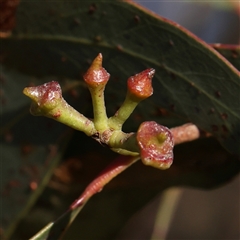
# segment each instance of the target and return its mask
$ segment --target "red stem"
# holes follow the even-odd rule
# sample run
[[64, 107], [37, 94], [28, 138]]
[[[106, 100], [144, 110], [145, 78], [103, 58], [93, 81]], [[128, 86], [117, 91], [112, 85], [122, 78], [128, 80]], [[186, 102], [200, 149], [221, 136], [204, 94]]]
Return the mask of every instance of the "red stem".
[[90, 197], [95, 194], [101, 191], [104, 186], [111, 180], [116, 176], [122, 172], [134, 163], [140, 158], [138, 157], [126, 156], [120, 155], [109, 165], [91, 182], [80, 196], [79, 198], [74, 201], [70, 208], [73, 209], [77, 208], [85, 204]]
[[195, 140], [199, 138], [200, 136], [200, 131], [197, 126], [191, 123], [189, 123], [173, 128], [170, 129], [170, 130], [173, 136], [174, 144], [175, 145], [186, 142]]

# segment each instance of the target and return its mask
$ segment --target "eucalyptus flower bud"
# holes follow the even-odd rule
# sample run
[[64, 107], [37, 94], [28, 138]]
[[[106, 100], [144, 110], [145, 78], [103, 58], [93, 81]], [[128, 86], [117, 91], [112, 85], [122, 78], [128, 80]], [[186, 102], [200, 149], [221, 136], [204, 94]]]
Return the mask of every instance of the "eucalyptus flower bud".
[[128, 90], [130, 94], [140, 101], [145, 99], [149, 97], [153, 94], [152, 81], [153, 76], [155, 72], [155, 70], [151, 68], [150, 68], [143, 71], [142, 72], [130, 77], [127, 82]]
[[83, 77], [88, 86], [88, 87], [93, 88], [106, 85], [109, 79], [110, 75], [102, 66], [102, 60], [103, 58], [101, 53], [98, 54], [98, 55], [93, 61], [91, 65]]
[[138, 144], [140, 148], [140, 154], [142, 162], [146, 165], [149, 165], [161, 169], [166, 169], [170, 167], [173, 161], [173, 149], [174, 145], [173, 138], [171, 132], [168, 128], [158, 124], [152, 120], [148, 122], [143, 122], [140, 126], [138, 130], [136, 138]]

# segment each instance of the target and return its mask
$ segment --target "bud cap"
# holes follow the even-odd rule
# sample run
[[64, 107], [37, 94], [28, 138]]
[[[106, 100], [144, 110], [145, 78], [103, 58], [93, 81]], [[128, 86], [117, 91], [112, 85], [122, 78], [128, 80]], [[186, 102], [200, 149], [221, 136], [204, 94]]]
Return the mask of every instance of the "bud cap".
[[110, 75], [102, 66], [102, 55], [100, 52], [98, 55], [93, 61], [87, 72], [85, 73], [83, 77], [85, 81], [89, 87], [97, 87], [101, 85], [106, 85], [109, 79]]
[[23, 93], [27, 96], [32, 99], [35, 104], [39, 107], [48, 108], [46, 109], [50, 110], [56, 107], [57, 104], [58, 106], [59, 101], [62, 97], [62, 93], [61, 88], [58, 82], [54, 81], [52, 81], [41, 85], [32, 87], [28, 87], [24, 88]]
[[161, 169], [166, 169], [170, 167], [173, 161], [173, 150], [174, 144], [172, 135], [170, 131], [167, 127], [160, 125], [153, 121], [143, 122], [140, 126], [137, 133], [137, 141], [140, 148], [140, 154], [142, 162], [146, 165], [149, 165]]
[[155, 72], [155, 70], [151, 68], [145, 70], [140, 73], [133, 76], [129, 78], [127, 83], [129, 92], [135, 97], [139, 99], [140, 100], [142, 100], [149, 97], [153, 94], [152, 81], [153, 76]]

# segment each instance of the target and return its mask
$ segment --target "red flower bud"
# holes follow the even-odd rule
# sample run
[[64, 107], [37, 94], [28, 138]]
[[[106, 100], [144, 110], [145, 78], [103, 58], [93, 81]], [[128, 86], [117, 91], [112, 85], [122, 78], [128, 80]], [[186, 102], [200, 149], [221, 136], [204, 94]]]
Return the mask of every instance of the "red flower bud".
[[48, 109], [46, 110], [50, 110], [56, 107], [57, 104], [58, 106], [59, 101], [62, 97], [62, 93], [61, 88], [58, 82], [54, 81], [50, 82], [49, 82], [42, 85], [32, 87], [28, 87], [24, 88], [23, 93], [34, 101], [38, 107]]
[[93, 61], [90, 67], [83, 77], [85, 81], [89, 87], [97, 87], [101, 85], [103, 85], [105, 86], [109, 79], [110, 75], [102, 66], [102, 55], [100, 52], [98, 55]]
[[140, 148], [140, 154], [142, 161], [145, 165], [149, 165], [161, 169], [165, 169], [169, 168], [172, 163], [173, 159], [173, 150], [174, 144], [172, 134], [168, 128], [158, 124], [153, 121], [148, 122], [144, 122], [141, 124], [137, 133], [137, 141]]
[[129, 91], [132, 95], [140, 100], [147, 98], [153, 94], [152, 82], [152, 78], [155, 72], [155, 70], [151, 68], [145, 70], [140, 73], [133, 76], [129, 78], [127, 83], [128, 85], [128, 89]]

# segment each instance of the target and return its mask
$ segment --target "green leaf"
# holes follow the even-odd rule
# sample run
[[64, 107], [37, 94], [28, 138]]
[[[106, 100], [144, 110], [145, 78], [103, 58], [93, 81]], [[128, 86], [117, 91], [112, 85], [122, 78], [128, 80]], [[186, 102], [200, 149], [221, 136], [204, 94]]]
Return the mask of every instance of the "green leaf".
[[234, 67], [240, 71], [240, 45], [234, 45], [216, 44], [212, 44], [211, 46], [216, 50], [230, 62]]
[[[49, 119], [41, 119], [33, 118], [29, 113], [28, 107], [29, 103], [28, 99], [22, 97], [22, 88], [30, 83], [30, 78], [13, 71], [7, 70], [1, 67], [1, 78], [4, 81], [1, 86], [3, 104], [1, 108], [0, 148], [1, 154], [1, 180], [0, 184], [1, 198], [1, 208], [4, 209], [0, 214], [1, 229], [4, 230], [4, 236], [9, 238], [12, 234], [19, 223], [22, 220], [32, 207], [48, 182], [53, 170], [57, 165], [65, 149], [70, 132], [66, 131], [66, 127], [60, 124], [52, 126]], [[51, 129], [51, 134], [48, 133]]]
[[142, 104], [139, 110], [142, 120], [150, 119], [158, 114], [159, 107], [168, 109], [187, 121], [191, 121], [204, 130], [212, 133], [230, 152], [238, 154], [240, 142], [240, 123], [238, 95], [240, 90], [239, 72], [234, 68], [221, 56], [210, 47], [186, 30], [174, 23], [149, 13], [134, 3], [114, 1], [109, 2], [101, 1], [94, 3], [90, 1], [81, 1], [67, 2], [59, 0], [57, 4], [53, 2], [48, 2], [44, 4], [39, 0], [22, 2], [18, 10], [17, 21], [17, 27], [11, 37], [2, 41], [4, 59], [3, 64], [17, 68], [25, 73], [37, 76], [59, 76], [67, 78], [81, 78], [81, 74], [85, 72], [89, 62], [96, 56], [98, 52], [102, 52], [104, 57], [104, 66], [112, 75], [107, 91], [108, 112], [112, 115], [122, 100], [125, 91], [126, 79], [133, 74], [149, 67], [156, 68], [156, 74], [153, 82], [155, 93], [149, 100]]
[[[239, 72], [224, 58], [210, 47], [176, 24], [151, 14], [132, 3], [120, 1], [98, 1], [94, 4], [90, 1], [46, 1], [34, 0], [21, 2], [17, 14], [17, 26], [11, 37], [1, 40], [1, 60], [5, 73], [0, 81], [5, 83], [1, 93], [3, 129], [1, 143], [4, 150], [4, 170], [2, 189], [8, 182], [7, 173], [18, 172], [22, 157], [18, 157], [22, 147], [34, 146], [34, 151], [26, 156], [35, 168], [43, 168], [42, 164], [47, 157], [46, 146], [54, 144], [66, 128], [48, 119], [33, 117], [26, 113], [30, 101], [21, 94], [23, 88], [31, 83], [36, 84], [58, 79], [64, 89], [71, 90], [66, 94], [72, 105], [86, 115], [91, 116], [91, 101], [82, 79], [82, 75], [99, 52], [103, 54], [103, 65], [112, 75], [106, 90], [107, 111], [109, 116], [113, 114], [123, 101], [126, 90], [126, 82], [128, 77], [147, 68], [152, 67], [156, 69], [156, 75], [153, 80], [155, 93], [149, 100], [142, 102], [125, 127], [127, 131], [134, 131], [142, 121], [153, 120], [170, 127], [190, 120], [203, 129], [210, 132], [231, 152], [239, 154], [239, 131], [240, 127], [239, 114]], [[127, 202], [129, 207], [122, 218], [108, 216], [107, 221], [111, 222], [116, 232], [123, 222], [151, 198], [155, 194], [172, 185], [187, 185], [207, 188], [214, 187], [229, 180], [238, 173], [240, 168], [238, 159], [225, 151], [212, 139], [208, 139], [176, 147], [174, 165], [167, 171], [161, 171], [143, 166], [140, 162], [121, 175], [109, 185], [109, 190], [141, 186], [141, 190], [135, 192], [131, 189], [124, 193], [124, 197], [120, 197], [121, 209], [126, 209]], [[90, 181], [103, 166], [103, 161], [93, 161], [90, 155], [83, 164], [86, 177], [84, 184]], [[72, 140], [70, 153], [77, 155], [85, 149], [86, 138], [77, 138]], [[92, 217], [92, 204], [89, 208], [89, 222], [85, 221], [86, 214], [79, 219], [88, 226], [97, 226], [97, 219]], [[3, 220], [8, 214], [14, 216], [23, 206], [12, 214], [14, 201], [10, 200], [3, 213]], [[78, 236], [83, 239], [97, 233], [83, 226]], [[24, 179], [21, 191], [16, 191], [13, 196], [23, 195], [26, 200], [28, 196], [24, 192], [30, 184]], [[88, 152], [98, 153], [94, 144], [88, 142]], [[102, 232], [102, 237], [111, 236], [106, 225]], [[80, 189], [77, 195], [82, 191], [82, 172], [80, 172]], [[46, 167], [39, 175], [41, 179], [48, 169]], [[14, 220], [10, 217], [4, 227]], [[6, 142], [14, 136], [14, 142]], [[98, 231], [104, 223], [100, 222]], [[48, 212], [53, 211], [52, 204]], [[105, 155], [111, 154], [106, 150]], [[110, 204], [112, 199], [110, 194]]]

